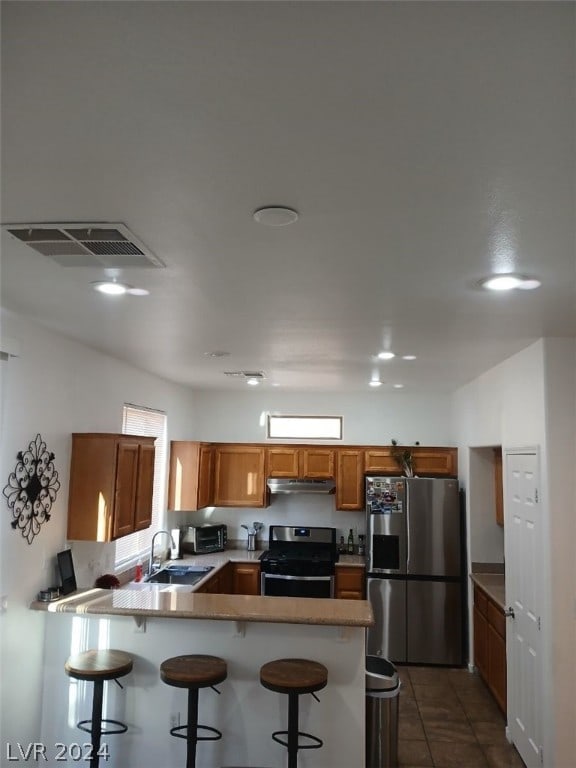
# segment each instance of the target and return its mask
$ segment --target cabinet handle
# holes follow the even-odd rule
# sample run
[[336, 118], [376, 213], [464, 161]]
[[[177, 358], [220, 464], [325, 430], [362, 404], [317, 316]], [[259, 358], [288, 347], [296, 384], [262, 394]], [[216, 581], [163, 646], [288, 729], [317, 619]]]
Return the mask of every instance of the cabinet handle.
[[513, 608], [512, 607], [508, 607], [508, 608], [504, 610], [504, 616], [507, 617], [514, 619], [515, 617], [515, 613]]

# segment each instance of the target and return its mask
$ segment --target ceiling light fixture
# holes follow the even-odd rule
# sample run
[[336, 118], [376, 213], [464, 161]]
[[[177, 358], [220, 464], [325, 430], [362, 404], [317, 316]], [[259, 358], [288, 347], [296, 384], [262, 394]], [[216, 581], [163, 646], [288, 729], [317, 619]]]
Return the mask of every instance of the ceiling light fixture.
[[403, 354], [402, 359], [408, 361], [412, 361], [417, 359], [417, 356], [415, 355], [404, 355]]
[[516, 289], [527, 290], [532, 290], [539, 287], [541, 284], [540, 280], [513, 273], [495, 275], [482, 279], [479, 284], [482, 288], [493, 291], [508, 291]]
[[372, 380], [369, 382], [369, 386], [374, 387], [379, 387], [383, 384], [382, 383], [380, 380]]
[[404, 388], [404, 385], [399, 383], [395, 384], [392, 386], [397, 389], [400, 389]]
[[383, 351], [379, 353], [378, 353], [377, 357], [382, 360], [389, 360], [394, 358], [396, 354], [390, 351]]
[[297, 210], [282, 206], [267, 206], [256, 210], [253, 214], [254, 220], [258, 223], [268, 226], [276, 227], [289, 225], [297, 221], [299, 217]]
[[130, 286], [119, 282], [115, 281], [97, 281], [92, 283], [94, 290], [104, 294], [116, 296], [125, 294], [129, 290]]
[[134, 296], [146, 296], [150, 294], [149, 290], [142, 288], [134, 287], [124, 283], [119, 282], [115, 280], [110, 280], [106, 281], [98, 281], [92, 282], [92, 285], [95, 290], [106, 295], [115, 296], [123, 295], [127, 293]]
[[251, 386], [258, 386], [260, 382], [259, 381], [259, 380], [254, 378], [250, 378], [248, 379], [247, 380], [247, 384]]

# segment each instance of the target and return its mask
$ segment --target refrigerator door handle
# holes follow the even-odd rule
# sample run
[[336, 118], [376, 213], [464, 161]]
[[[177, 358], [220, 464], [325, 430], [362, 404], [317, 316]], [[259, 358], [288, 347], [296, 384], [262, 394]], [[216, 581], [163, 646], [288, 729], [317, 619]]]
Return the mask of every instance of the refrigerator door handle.
[[406, 573], [410, 574], [410, 554], [411, 550], [410, 545], [410, 493], [409, 484], [405, 479], [404, 483], [405, 497], [406, 532], [406, 544], [407, 548], [406, 555]]

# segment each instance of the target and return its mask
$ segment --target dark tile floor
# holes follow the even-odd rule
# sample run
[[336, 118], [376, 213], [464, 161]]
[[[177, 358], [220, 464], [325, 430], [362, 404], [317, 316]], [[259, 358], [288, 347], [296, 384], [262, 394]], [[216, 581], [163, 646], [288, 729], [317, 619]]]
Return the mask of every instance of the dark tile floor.
[[399, 705], [399, 765], [404, 768], [524, 768], [524, 764], [513, 746], [508, 743], [505, 734], [505, 719], [480, 677], [463, 669], [397, 666], [402, 682]]

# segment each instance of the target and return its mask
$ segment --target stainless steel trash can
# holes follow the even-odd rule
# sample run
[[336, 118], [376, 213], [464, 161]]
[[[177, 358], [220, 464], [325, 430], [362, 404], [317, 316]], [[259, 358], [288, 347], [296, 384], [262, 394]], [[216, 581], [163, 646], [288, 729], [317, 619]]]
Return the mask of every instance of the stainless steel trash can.
[[400, 686], [400, 680], [396, 669], [392, 663], [381, 657], [368, 655], [366, 661], [366, 768], [398, 768], [398, 710]]

